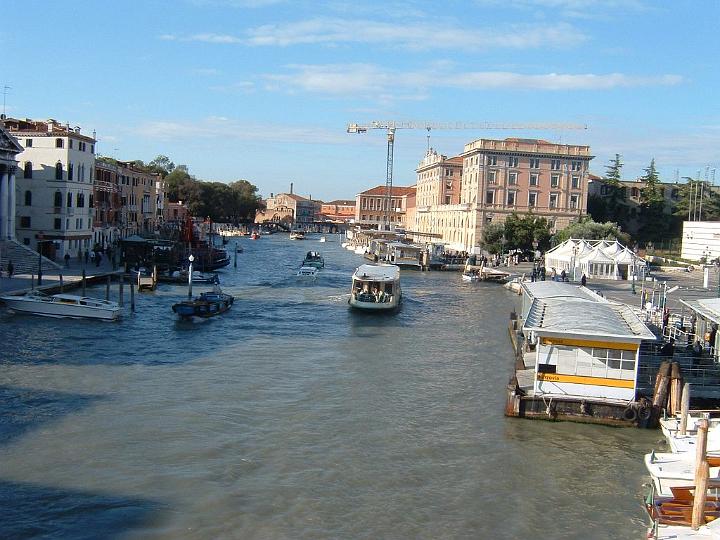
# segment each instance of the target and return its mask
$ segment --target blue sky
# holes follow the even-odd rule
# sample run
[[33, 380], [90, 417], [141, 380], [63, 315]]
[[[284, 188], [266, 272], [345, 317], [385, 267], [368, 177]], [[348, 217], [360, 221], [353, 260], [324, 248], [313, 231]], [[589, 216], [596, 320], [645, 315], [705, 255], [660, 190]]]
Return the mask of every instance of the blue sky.
[[[432, 130], [430, 145], [448, 156], [460, 154], [464, 144], [477, 138], [532, 137], [592, 146], [592, 171], [601, 175], [616, 152], [623, 156], [625, 179], [636, 178], [654, 157], [663, 180], [696, 175], [720, 164], [718, 0], [513, 0], [361, 2], [256, 0], [86, 1], [10, 0], [3, 3], [5, 24], [0, 40], [3, 57], [0, 87], [7, 85], [6, 111], [9, 116], [60, 120], [98, 133], [98, 153], [124, 160], [150, 160], [160, 153], [186, 165], [199, 179], [229, 181], [245, 178], [258, 186], [262, 195], [288, 190], [293, 181], [296, 193], [323, 199], [346, 198], [385, 181], [386, 138], [383, 129], [357, 135], [346, 134], [347, 123], [377, 120], [514, 124], [588, 124], [588, 130]], [[427, 132], [422, 129], [398, 130], [395, 147], [394, 184], [413, 185], [416, 167], [427, 149]]]

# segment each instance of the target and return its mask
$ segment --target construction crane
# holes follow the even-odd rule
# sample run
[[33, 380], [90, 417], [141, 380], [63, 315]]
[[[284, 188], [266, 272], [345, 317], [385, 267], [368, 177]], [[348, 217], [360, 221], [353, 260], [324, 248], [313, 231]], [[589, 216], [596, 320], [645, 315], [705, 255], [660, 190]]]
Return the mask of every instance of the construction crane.
[[378, 129], [384, 129], [387, 133], [386, 191], [384, 205], [384, 218], [386, 226], [390, 227], [390, 207], [392, 196], [393, 165], [395, 130], [400, 129], [424, 129], [428, 131], [428, 145], [429, 143], [429, 132], [434, 129], [448, 130], [453, 129], [464, 129], [487, 130], [493, 129], [514, 130], [546, 130], [587, 129], [587, 125], [554, 123], [524, 124], [479, 123], [445, 122], [436, 123], [432, 122], [406, 122], [384, 121], [373, 121], [368, 124], [349, 123], [347, 127], [347, 133], [365, 133], [369, 130]]

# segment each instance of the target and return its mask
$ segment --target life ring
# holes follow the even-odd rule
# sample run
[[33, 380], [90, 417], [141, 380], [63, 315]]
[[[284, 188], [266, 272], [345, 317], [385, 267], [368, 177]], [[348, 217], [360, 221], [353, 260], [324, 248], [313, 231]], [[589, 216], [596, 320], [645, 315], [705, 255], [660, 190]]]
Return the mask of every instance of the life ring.
[[623, 419], [628, 420], [626, 421], [632, 422], [636, 420], [637, 418], [637, 413], [634, 407], [630, 406], [624, 410], [623, 415]]
[[652, 409], [644, 406], [639, 409], [638, 414], [638, 418], [641, 420], [645, 421], [650, 419], [652, 413]]

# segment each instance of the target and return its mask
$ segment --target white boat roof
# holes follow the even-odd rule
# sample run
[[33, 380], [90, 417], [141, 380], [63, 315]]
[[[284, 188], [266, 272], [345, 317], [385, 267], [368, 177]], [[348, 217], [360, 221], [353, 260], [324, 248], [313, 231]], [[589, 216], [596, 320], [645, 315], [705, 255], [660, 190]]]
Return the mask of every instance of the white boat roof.
[[706, 298], [708, 299], [688, 300], [680, 300], [680, 302], [695, 312], [703, 318], [720, 325], [720, 298]]
[[352, 278], [373, 281], [387, 281], [398, 280], [400, 276], [400, 270], [398, 266], [389, 264], [380, 264], [376, 265], [364, 264], [357, 268]]
[[576, 297], [553, 297], [544, 299], [534, 298], [522, 329], [534, 331], [539, 335], [589, 336], [622, 339], [629, 339], [633, 341], [648, 340], [654, 341], [656, 337], [650, 330], [637, 316], [628, 305], [613, 302], [588, 300]]
[[542, 299], [551, 298], [562, 298], [573, 297], [586, 299], [594, 301], [606, 301], [585, 287], [569, 283], [550, 281], [537, 281], [535, 282], [523, 282], [522, 285], [525, 292], [530, 298], [538, 298]]

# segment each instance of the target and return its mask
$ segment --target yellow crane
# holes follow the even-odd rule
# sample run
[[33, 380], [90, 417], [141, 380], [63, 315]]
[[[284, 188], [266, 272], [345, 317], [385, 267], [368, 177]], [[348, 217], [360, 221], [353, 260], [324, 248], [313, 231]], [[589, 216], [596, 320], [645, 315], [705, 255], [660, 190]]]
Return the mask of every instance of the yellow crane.
[[347, 127], [347, 133], [365, 133], [369, 130], [380, 129], [386, 130], [387, 134], [386, 190], [385, 197], [385, 226], [390, 227], [389, 217], [391, 200], [393, 169], [395, 130], [400, 129], [424, 129], [428, 131], [428, 141], [430, 131], [434, 129], [448, 130], [453, 129], [464, 129], [487, 130], [493, 129], [514, 130], [566, 130], [587, 129], [587, 125], [558, 123], [516, 124], [477, 122], [466, 123], [460, 122], [407, 122], [385, 121], [373, 121], [368, 124], [349, 123]]

